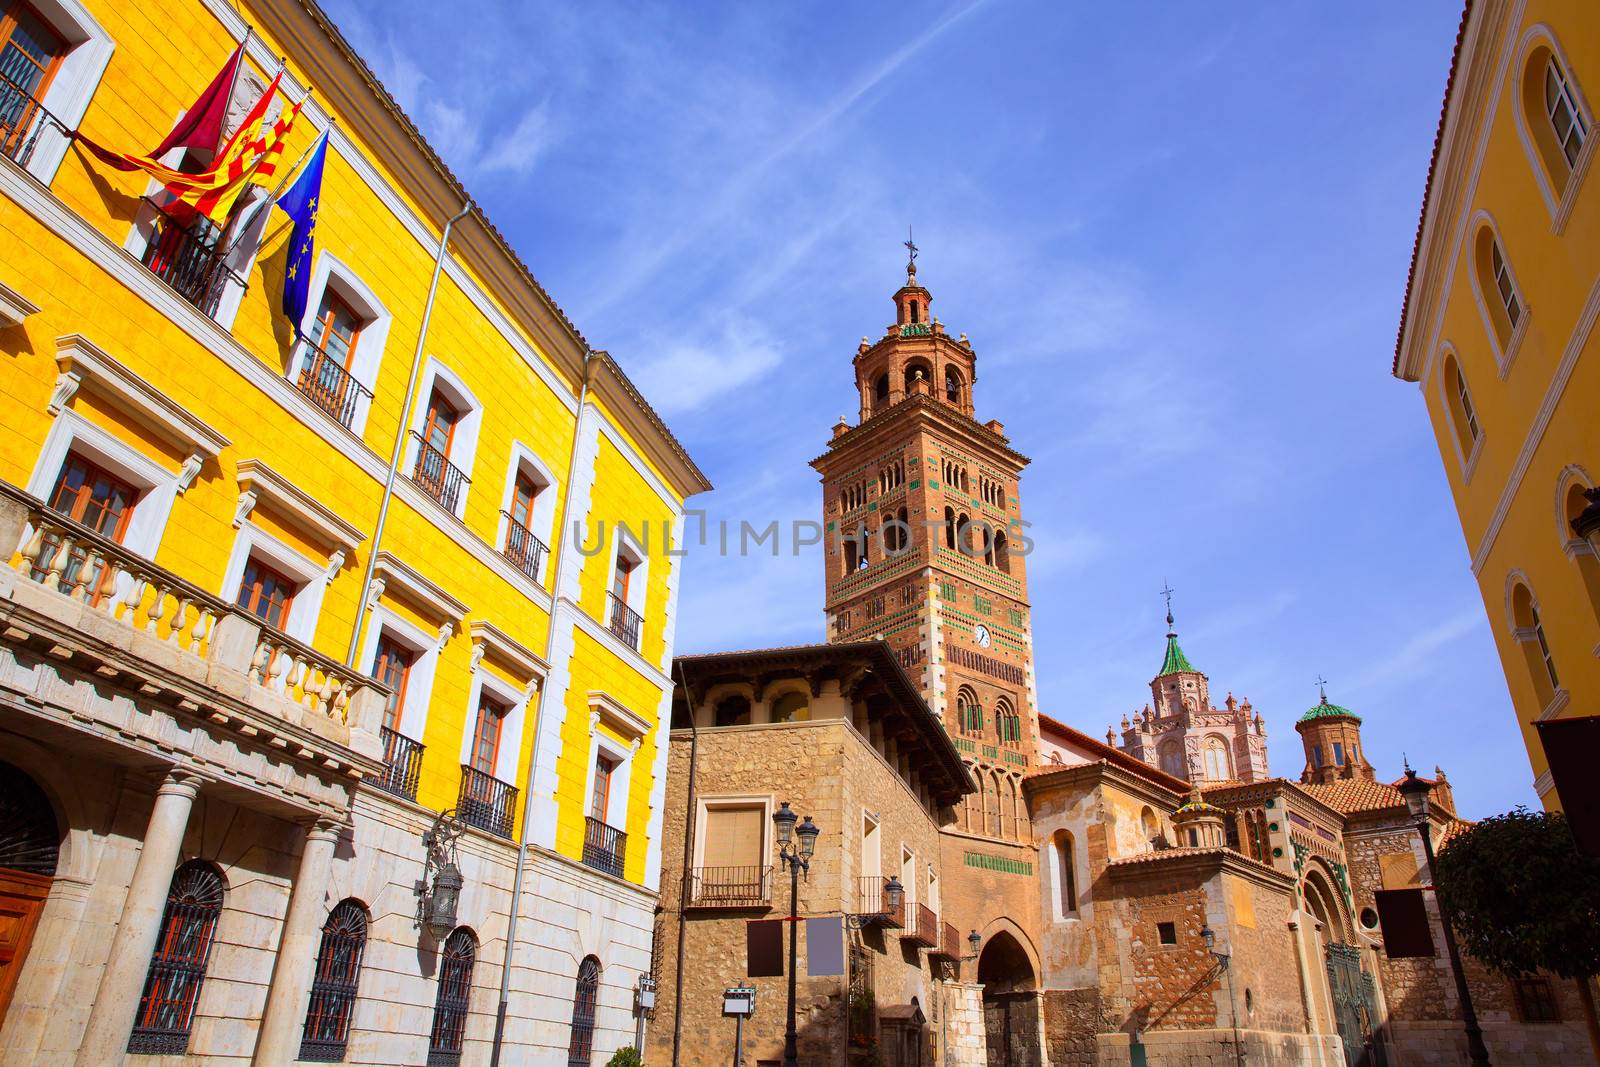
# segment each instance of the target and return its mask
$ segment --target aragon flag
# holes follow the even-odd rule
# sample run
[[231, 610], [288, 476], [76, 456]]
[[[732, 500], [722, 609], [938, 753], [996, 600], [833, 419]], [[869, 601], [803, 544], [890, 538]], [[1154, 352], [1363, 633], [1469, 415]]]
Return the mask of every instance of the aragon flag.
[[214, 150], [220, 144], [244, 49], [241, 44], [207, 87], [186, 111], [161, 143], [144, 156], [111, 152], [75, 132], [74, 137], [100, 159], [116, 169], [126, 172], [146, 169], [139, 160], [155, 161], [175, 147], [190, 147]]

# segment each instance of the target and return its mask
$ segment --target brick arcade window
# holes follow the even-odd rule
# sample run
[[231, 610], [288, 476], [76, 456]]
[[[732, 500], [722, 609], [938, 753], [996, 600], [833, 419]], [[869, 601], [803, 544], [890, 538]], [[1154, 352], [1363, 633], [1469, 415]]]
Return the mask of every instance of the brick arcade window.
[[1177, 945], [1176, 927], [1175, 922], [1157, 922], [1158, 942], [1163, 945]]
[[1525, 1023], [1559, 1023], [1561, 1019], [1552, 984], [1548, 977], [1517, 978], [1513, 984], [1519, 1015]]

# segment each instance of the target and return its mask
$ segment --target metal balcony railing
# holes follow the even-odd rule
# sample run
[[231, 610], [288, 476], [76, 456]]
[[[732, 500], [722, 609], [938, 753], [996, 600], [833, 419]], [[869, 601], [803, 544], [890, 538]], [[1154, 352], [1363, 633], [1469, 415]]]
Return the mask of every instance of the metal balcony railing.
[[458, 468], [451, 463], [446, 455], [435, 448], [418, 432], [413, 431], [411, 435], [416, 439], [418, 448], [412, 476], [414, 482], [454, 515], [462, 495], [471, 480]]
[[956, 927], [948, 922], [941, 922], [940, 927], [940, 937], [938, 945], [931, 950], [929, 954], [930, 958], [941, 958], [951, 961], [959, 961], [962, 955], [960, 934]]
[[508, 839], [513, 838], [515, 805], [519, 789], [469, 765], [463, 765], [460, 790], [457, 807], [457, 816], [467, 824]]
[[143, 198], [154, 212], [151, 236], [141, 260], [147, 268], [177, 293], [207, 316], [215, 317], [227, 282], [232, 281], [244, 287], [244, 281], [225, 265], [227, 246], [223, 241], [223, 230], [203, 216], [186, 221], [181, 220], [149, 198]]
[[364, 401], [370, 401], [373, 394], [354, 377], [340, 362], [306, 339], [305, 354], [300, 372], [295, 384], [303, 394], [320, 408], [347, 428], [351, 428], [355, 417]]
[[585, 840], [582, 859], [584, 864], [604, 873], [618, 877], [623, 877], [626, 852], [626, 834], [602, 821], [591, 816], [586, 818]]
[[380, 727], [380, 733], [384, 746], [384, 769], [376, 776], [370, 779], [374, 785], [406, 800], [415, 801], [419, 784], [423, 745], [388, 727]]
[[547, 546], [507, 513], [503, 512], [507, 517], [506, 543], [502, 554], [534, 581], [538, 581], [543, 558], [548, 551]]
[[914, 907], [914, 920], [907, 928], [901, 938], [902, 942], [934, 948], [938, 946], [938, 924], [936, 914], [923, 903], [916, 903]]
[[624, 643], [635, 650], [639, 650], [643, 619], [641, 615], [633, 610], [619, 597], [613, 592], [608, 592], [608, 603], [607, 612], [609, 629]]
[[42, 134], [50, 130], [64, 137], [69, 135], [67, 128], [51, 113], [21, 84], [0, 73], [0, 154], [23, 167], [28, 165]]
[[689, 906], [705, 908], [753, 908], [770, 906], [772, 865], [758, 866], [702, 867], [690, 871]]
[[888, 890], [889, 878], [875, 875], [860, 878], [859, 906], [859, 916], [863, 921], [873, 922], [888, 928], [898, 929], [903, 927], [905, 905], [903, 899], [899, 905], [892, 907]]

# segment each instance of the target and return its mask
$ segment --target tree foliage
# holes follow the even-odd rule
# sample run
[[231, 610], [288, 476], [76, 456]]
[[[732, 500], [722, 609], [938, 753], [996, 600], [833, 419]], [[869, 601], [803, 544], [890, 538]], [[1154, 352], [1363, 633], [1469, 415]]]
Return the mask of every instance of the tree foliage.
[[1579, 852], [1563, 814], [1532, 811], [1519, 807], [1510, 813], [1485, 819], [1453, 839], [1437, 858], [1434, 880], [1441, 900], [1449, 909], [1461, 946], [1477, 959], [1512, 977], [1543, 968], [1569, 980], [1600, 974], [1600, 861]]
[[608, 1062], [607, 1067], [641, 1067], [642, 1062], [639, 1052], [631, 1046], [626, 1046], [617, 1050]]

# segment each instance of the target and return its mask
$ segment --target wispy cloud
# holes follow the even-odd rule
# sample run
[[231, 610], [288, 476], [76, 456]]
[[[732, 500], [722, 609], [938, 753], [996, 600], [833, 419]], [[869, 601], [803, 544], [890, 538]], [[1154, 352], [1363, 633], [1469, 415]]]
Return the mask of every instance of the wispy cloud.
[[778, 366], [783, 357], [775, 340], [755, 322], [741, 318], [727, 318], [704, 339], [669, 341], [663, 349], [642, 359], [635, 374], [644, 391], [665, 414], [679, 414], [705, 407]]
[[1349, 679], [1349, 688], [1360, 691], [1429, 675], [1438, 670], [1438, 654], [1461, 638], [1485, 627], [1482, 605], [1470, 602], [1433, 625], [1418, 632], [1390, 655], [1371, 664]]
[[485, 173], [502, 172], [521, 177], [527, 176], [543, 156], [559, 139], [559, 131], [550, 100], [546, 99], [525, 111], [513, 128], [492, 143], [479, 162], [479, 169]]

